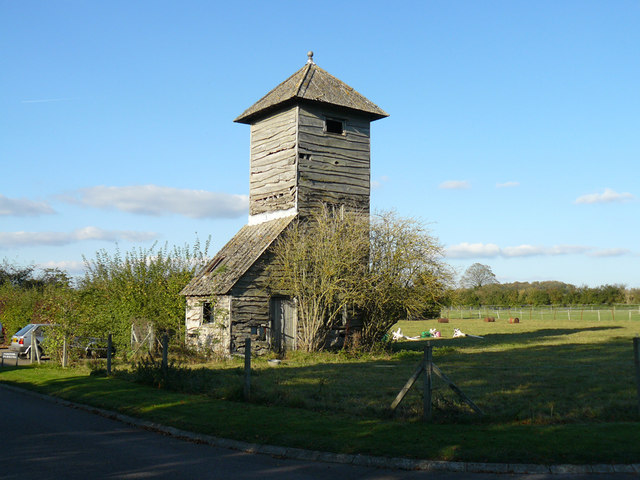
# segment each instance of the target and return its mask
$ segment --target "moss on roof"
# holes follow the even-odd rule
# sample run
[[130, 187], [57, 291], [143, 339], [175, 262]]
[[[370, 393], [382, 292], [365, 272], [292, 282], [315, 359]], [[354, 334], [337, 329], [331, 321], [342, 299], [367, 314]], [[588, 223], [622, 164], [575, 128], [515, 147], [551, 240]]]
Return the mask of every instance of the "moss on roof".
[[187, 296], [198, 296], [225, 295], [270, 246], [295, 217], [293, 216], [276, 219], [253, 225], [245, 225], [213, 258], [189, 283], [179, 294]]

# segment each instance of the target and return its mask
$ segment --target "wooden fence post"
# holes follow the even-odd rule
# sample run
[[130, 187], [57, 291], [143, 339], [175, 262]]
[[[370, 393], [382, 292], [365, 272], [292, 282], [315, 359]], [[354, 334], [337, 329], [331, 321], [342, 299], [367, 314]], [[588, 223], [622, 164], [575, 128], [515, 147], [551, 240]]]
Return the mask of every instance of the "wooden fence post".
[[112, 349], [112, 333], [108, 334], [107, 345], [107, 375], [111, 375], [111, 369], [112, 357], [111, 353]]
[[397, 407], [423, 371], [424, 371], [424, 362], [422, 359], [415, 371], [405, 384], [392, 403], [390, 409], [393, 412]]
[[161, 366], [163, 374], [166, 377], [168, 369], [168, 342], [169, 338], [167, 333], [165, 333], [162, 338], [162, 361]]
[[63, 340], [63, 344], [62, 363], [62, 367], [65, 368], [68, 366], [68, 360], [67, 355], [68, 357], [67, 346], [67, 339], [66, 334]]
[[34, 349], [35, 339], [35, 333], [33, 328], [30, 334], [30, 353], [29, 357], [30, 359], [30, 363], [33, 364], [35, 359]]
[[35, 332], [36, 328], [32, 328], [30, 335], [30, 342], [31, 340], [30, 347], [30, 363], [33, 364], [37, 357], [38, 363], [40, 363], [39, 360], [37, 342], [36, 334]]
[[251, 338], [247, 337], [245, 340], [245, 344], [244, 369], [245, 374], [244, 379], [244, 387], [243, 392], [245, 401], [249, 401], [250, 397], [251, 377]]
[[636, 382], [638, 401], [638, 414], [640, 417], [640, 337], [636, 336], [633, 340], [634, 344], [634, 358], [635, 372]]
[[432, 363], [432, 347], [431, 342], [427, 342], [424, 352], [424, 367], [425, 373], [423, 381], [424, 381], [423, 406], [423, 419], [426, 421], [431, 421], [432, 417], [432, 370], [433, 372]]

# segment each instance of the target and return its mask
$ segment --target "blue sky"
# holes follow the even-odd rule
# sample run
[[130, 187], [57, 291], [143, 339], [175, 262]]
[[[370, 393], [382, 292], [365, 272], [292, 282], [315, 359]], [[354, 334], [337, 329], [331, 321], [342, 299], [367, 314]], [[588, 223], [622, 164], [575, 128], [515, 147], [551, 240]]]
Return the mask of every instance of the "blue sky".
[[489, 265], [501, 282], [557, 280], [588, 286], [617, 283], [640, 288], [640, 54], [640, 1], [536, 1], [310, 2], [116, 1], [0, 1], [0, 46], [3, 64], [0, 85], [0, 258], [14, 263], [64, 268], [75, 274], [82, 270], [82, 255], [91, 258], [98, 249], [149, 247], [156, 241], [179, 246], [212, 236], [212, 250], [217, 250], [248, 220], [249, 128], [231, 120], [304, 64], [311, 49], [317, 64], [359, 91], [391, 115], [372, 124], [372, 207], [423, 219], [447, 250], [447, 261], [461, 273], [475, 261]]

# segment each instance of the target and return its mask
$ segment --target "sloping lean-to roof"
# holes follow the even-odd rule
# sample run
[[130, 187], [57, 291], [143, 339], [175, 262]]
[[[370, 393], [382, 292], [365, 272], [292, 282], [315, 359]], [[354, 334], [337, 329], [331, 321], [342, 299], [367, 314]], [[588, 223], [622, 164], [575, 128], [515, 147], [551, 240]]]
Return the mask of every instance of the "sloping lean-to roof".
[[179, 294], [187, 296], [198, 296], [225, 295], [276, 239], [295, 217], [295, 216], [276, 219], [253, 225], [245, 225], [186, 286]]
[[234, 120], [235, 122], [251, 124], [254, 120], [286, 103], [297, 100], [325, 103], [365, 113], [373, 120], [389, 116], [386, 112], [351, 87], [319, 67], [312, 60], [310, 51], [310, 61], [303, 67], [268, 93]]

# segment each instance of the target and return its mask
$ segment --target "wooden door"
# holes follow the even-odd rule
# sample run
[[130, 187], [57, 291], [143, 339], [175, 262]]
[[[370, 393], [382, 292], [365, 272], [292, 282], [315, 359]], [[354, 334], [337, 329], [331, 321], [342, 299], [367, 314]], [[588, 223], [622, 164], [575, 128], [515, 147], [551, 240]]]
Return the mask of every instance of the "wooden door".
[[297, 325], [296, 310], [294, 302], [290, 299], [283, 297], [273, 297], [270, 302], [271, 320], [270, 336], [271, 348], [275, 351], [282, 352], [296, 349], [296, 337]]

